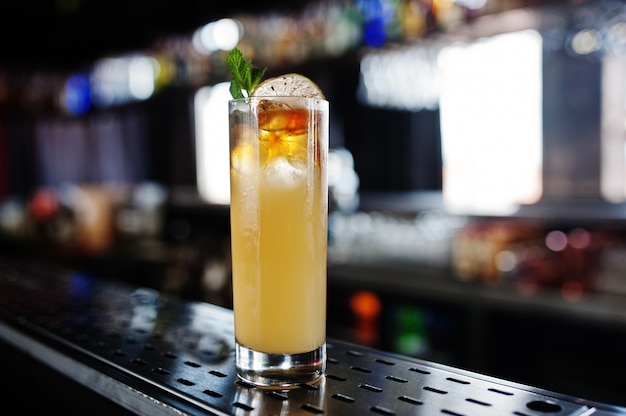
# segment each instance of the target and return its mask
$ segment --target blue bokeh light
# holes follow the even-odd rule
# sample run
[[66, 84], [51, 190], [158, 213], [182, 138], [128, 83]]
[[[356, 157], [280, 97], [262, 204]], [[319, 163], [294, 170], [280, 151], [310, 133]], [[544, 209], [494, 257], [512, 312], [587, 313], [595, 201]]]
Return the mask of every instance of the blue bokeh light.
[[81, 74], [73, 74], [66, 81], [64, 94], [65, 98], [64, 103], [68, 112], [74, 115], [80, 115], [85, 113], [91, 108], [91, 87], [88, 76]]
[[387, 24], [393, 15], [393, 7], [388, 0], [358, 0], [357, 5], [363, 17], [363, 41], [367, 46], [376, 47], [383, 47], [387, 40]]

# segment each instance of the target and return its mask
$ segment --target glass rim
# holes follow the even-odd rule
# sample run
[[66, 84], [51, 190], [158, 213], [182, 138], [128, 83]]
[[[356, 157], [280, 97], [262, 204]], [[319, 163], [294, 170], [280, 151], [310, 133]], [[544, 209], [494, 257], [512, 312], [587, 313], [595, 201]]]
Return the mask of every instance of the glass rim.
[[229, 102], [240, 102], [266, 100], [273, 100], [271, 101], [280, 100], [305, 100], [310, 101], [308, 100], [328, 102], [326, 98], [317, 97], [295, 96], [255, 96], [253, 97], [231, 98], [230, 97]]

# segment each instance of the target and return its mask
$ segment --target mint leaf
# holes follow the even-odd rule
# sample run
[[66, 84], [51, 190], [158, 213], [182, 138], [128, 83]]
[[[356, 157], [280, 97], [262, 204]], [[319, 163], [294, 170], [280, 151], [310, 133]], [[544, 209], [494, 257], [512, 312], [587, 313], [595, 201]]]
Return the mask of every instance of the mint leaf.
[[231, 74], [231, 82], [229, 90], [234, 99], [249, 97], [254, 89], [259, 83], [267, 68], [254, 68], [252, 64], [251, 60], [245, 60], [241, 51], [234, 47], [229, 53], [227, 60], [227, 64]]
[[259, 84], [262, 77], [266, 70], [266, 68], [262, 68], [260, 69], [256, 68], [252, 68], [251, 75], [251, 84], [252, 88], [250, 92]]

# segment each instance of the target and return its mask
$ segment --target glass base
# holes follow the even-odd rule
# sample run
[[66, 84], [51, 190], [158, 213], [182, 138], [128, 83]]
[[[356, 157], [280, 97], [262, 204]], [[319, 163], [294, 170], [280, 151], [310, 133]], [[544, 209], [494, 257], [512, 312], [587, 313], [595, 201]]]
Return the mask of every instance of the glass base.
[[326, 343], [311, 352], [292, 354], [271, 354], [258, 352], [236, 343], [236, 369], [238, 377], [244, 381], [260, 387], [275, 388], [289, 388], [304, 384], [313, 384], [320, 380], [325, 371], [326, 365]]

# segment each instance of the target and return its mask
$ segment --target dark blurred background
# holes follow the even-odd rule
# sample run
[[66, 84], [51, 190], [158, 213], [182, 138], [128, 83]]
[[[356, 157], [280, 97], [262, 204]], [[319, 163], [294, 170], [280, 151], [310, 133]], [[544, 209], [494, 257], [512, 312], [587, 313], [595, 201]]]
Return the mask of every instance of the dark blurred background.
[[231, 306], [227, 156], [223, 114], [229, 78], [224, 64], [228, 51], [236, 45], [259, 66], [268, 66], [267, 76], [300, 71], [319, 84], [331, 103], [329, 250], [329, 335], [371, 347], [419, 357], [584, 398], [626, 406], [622, 346], [626, 344], [626, 129], [626, 6], [620, 1], [548, 0], [312, 0], [256, 2], [172, 1], [26, 0], [0, 4], [0, 254], [79, 269], [95, 275], [158, 289], [163, 294]]
[[2, 62], [25, 64], [41, 67], [59, 67], [71, 69], [77, 65], [87, 64], [103, 56], [142, 50], [161, 37], [187, 34], [210, 21], [238, 13], [255, 14], [269, 11], [284, 13], [300, 12], [308, 2], [304, 0], [275, 0], [268, 3], [248, 0], [233, 2], [217, 2], [198, 0], [161, 0], [153, 1], [141, 0], [129, 2], [121, 0], [106, 1], [96, 0], [30, 0], [26, 1], [10, 0], [0, 5], [0, 48], [3, 52]]

